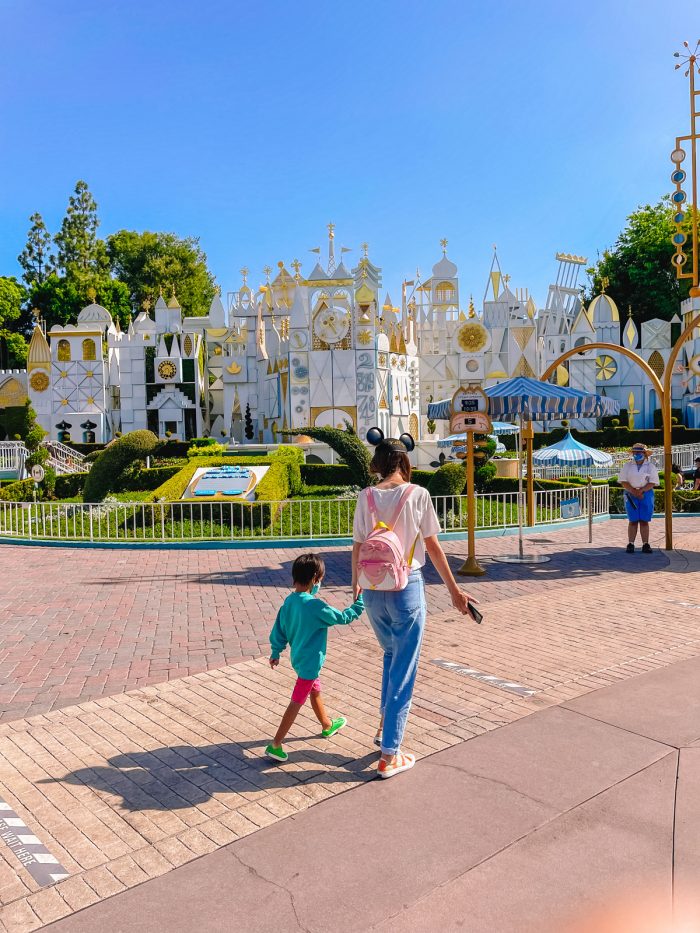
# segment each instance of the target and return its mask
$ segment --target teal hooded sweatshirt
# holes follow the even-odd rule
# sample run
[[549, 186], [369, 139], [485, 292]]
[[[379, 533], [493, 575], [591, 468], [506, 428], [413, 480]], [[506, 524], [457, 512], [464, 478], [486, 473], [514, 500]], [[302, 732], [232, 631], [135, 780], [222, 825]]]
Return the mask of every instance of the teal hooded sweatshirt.
[[324, 663], [327, 649], [327, 629], [332, 626], [349, 624], [360, 616], [364, 608], [362, 595], [348, 608], [342, 611], [333, 608], [323, 601], [307, 592], [293, 592], [286, 599], [278, 613], [277, 618], [270, 634], [271, 658], [276, 660], [289, 643], [292, 667], [300, 678], [314, 681], [319, 675]]

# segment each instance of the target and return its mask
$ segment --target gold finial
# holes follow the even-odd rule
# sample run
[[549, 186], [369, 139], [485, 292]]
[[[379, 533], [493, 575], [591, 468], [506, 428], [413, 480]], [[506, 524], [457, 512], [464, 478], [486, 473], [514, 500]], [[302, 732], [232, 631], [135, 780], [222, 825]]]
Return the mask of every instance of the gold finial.
[[87, 296], [90, 302], [94, 303], [97, 296], [96, 291], [94, 287], [90, 286], [87, 290]]
[[605, 294], [610, 282], [609, 277], [605, 276], [601, 278], [601, 294]]
[[37, 308], [32, 308], [31, 313], [36, 325], [40, 324], [42, 320], [41, 310]]
[[263, 272], [265, 275], [269, 283], [270, 276], [272, 271], [271, 267], [268, 265], [266, 265], [263, 270]]
[[629, 304], [628, 307], [628, 318], [630, 321], [633, 317], [633, 314], [631, 306], [631, 304]]
[[298, 282], [301, 278], [300, 273], [300, 269], [302, 265], [300, 261], [296, 258], [292, 261], [291, 265], [295, 272], [295, 277]]
[[[148, 312], [150, 308], [152, 303], [150, 297], [147, 296], [143, 301], [142, 304], [142, 308], [148, 315]], [[161, 297], [162, 295], [162, 288], [161, 290]]]
[[368, 254], [368, 249], [369, 247], [367, 242], [365, 242], [361, 244], [361, 248], [363, 251], [363, 258], [367, 260]]
[[469, 306], [469, 317], [473, 319], [476, 315], [476, 313], [472, 295], [470, 295]]
[[507, 286], [511, 278], [510, 274], [504, 274], [503, 277], [503, 279], [506, 285]]
[[327, 225], [327, 228], [329, 232], [329, 238], [330, 240], [334, 239], [334, 234], [335, 224], [331, 222]]
[[284, 262], [279, 260], [277, 264], [279, 269], [282, 270], [284, 267]]
[[440, 240], [440, 244], [442, 248], [443, 252], [443, 255], [446, 255], [446, 251], [448, 243], [448, 239], [444, 238]]
[[159, 287], [159, 295], [162, 299], [163, 295], [163, 288], [161, 284]]
[[171, 284], [171, 298], [176, 298], [176, 292], [174, 284]]
[[244, 266], [240, 271], [243, 281], [243, 287], [247, 287], [247, 278], [249, 273], [249, 269], [248, 268]]

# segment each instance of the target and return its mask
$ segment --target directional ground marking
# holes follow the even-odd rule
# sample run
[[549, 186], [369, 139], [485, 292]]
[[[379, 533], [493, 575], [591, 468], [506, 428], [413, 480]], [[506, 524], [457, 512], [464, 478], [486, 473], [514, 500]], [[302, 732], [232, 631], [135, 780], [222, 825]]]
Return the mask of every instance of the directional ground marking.
[[22, 819], [14, 812], [9, 804], [0, 799], [0, 838], [10, 848], [40, 886], [47, 886], [67, 878], [69, 874], [43, 844], [39, 838], [31, 832]]
[[535, 695], [538, 691], [520, 684], [489, 674], [474, 669], [457, 663], [440, 659], [432, 659], [430, 663], [454, 673], [460, 674], [471, 677], [476, 680], [516, 694], [523, 697], [529, 697]]

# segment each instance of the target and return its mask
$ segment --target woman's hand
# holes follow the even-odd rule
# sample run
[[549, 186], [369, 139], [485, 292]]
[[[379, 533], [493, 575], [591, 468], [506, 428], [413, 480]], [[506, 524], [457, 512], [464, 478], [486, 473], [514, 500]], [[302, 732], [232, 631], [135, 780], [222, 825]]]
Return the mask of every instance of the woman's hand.
[[272, 658], [272, 656], [269, 660], [270, 667], [273, 669], [279, 665], [279, 658]]
[[356, 601], [359, 595], [362, 591], [357, 580], [353, 580], [352, 587], [353, 595], [353, 599]]
[[469, 602], [477, 604], [478, 600], [467, 593], [459, 587], [455, 587], [455, 589], [451, 591], [451, 598], [453, 606], [462, 614], [466, 615], [469, 614], [468, 609]]

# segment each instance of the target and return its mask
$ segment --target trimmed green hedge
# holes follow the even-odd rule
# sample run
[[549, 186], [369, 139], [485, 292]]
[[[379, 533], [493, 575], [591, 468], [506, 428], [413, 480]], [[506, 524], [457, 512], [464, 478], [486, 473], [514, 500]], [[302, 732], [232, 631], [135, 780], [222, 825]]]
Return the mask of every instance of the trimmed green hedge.
[[[673, 494], [673, 512], [700, 513], [700, 491], [676, 490]], [[624, 499], [624, 490], [619, 487], [612, 487], [610, 491], [610, 512], [614, 514], [625, 514]], [[655, 512], [664, 512], [664, 489], [654, 489]]]
[[464, 489], [466, 480], [466, 471], [463, 462], [448, 462], [435, 471], [429, 483], [428, 488], [430, 495], [434, 497], [451, 496], [460, 496]]
[[181, 468], [180, 466], [162, 466], [148, 469], [140, 468], [125, 471], [122, 475], [119, 484], [115, 486], [114, 492], [138, 491], [151, 491], [156, 489], [179, 472]]
[[0, 500], [6, 501], [27, 502], [33, 501], [34, 491], [34, 482], [30, 479], [16, 481], [4, 486], [0, 490]]
[[[641, 442], [653, 447], [663, 446], [663, 434], [661, 430], [653, 429], [636, 429], [631, 431], [626, 427], [609, 427], [594, 431], [581, 431], [575, 428], [573, 430], [574, 437], [582, 443], [597, 449], [608, 448], [629, 448], [633, 443]], [[691, 444], [700, 444], [700, 429], [693, 429], [680, 425], [675, 425], [672, 430], [672, 440], [674, 445]], [[566, 435], [566, 428], [553, 428], [550, 432], [535, 432], [533, 444], [534, 449], [540, 449], [560, 440]], [[499, 439], [509, 451], [515, 449], [515, 435], [503, 435]]]
[[303, 463], [300, 468], [301, 478], [304, 483], [311, 486], [350, 486], [356, 484], [356, 478], [349, 466], [343, 464]]
[[[198, 457], [181, 467], [175, 468], [176, 472], [159, 486], [155, 488], [150, 501], [164, 500], [169, 502], [180, 499], [189, 485], [197, 469], [204, 467], [227, 465], [254, 466], [269, 465], [273, 462], [270, 457]], [[173, 469], [164, 467], [159, 469]]]
[[84, 486], [84, 498], [86, 502], [100, 502], [118, 485], [121, 475], [127, 467], [136, 461], [143, 460], [155, 450], [158, 444], [158, 438], [150, 431], [135, 431], [127, 434], [113, 442], [99, 455], [92, 466]]
[[[555, 480], [539, 479], [534, 480], [534, 490], [562, 489], [574, 486], [587, 486], [587, 480], [579, 477]], [[495, 477], [486, 487], [485, 492], [490, 493], [506, 493], [518, 491], [518, 478], [501, 478]], [[608, 480], [594, 480], [592, 485], [606, 485]], [[523, 491], [526, 487], [526, 481], [523, 477]]]
[[88, 474], [89, 473], [74, 473], [70, 474], [59, 475], [56, 477], [55, 494], [58, 499], [72, 498], [81, 494], [83, 490]]
[[301, 467], [304, 462], [304, 453], [299, 447], [287, 446], [281, 446], [273, 453], [272, 458], [275, 463], [280, 462], [285, 464], [288, 471], [289, 495], [297, 495], [302, 492], [303, 486], [301, 471]]

